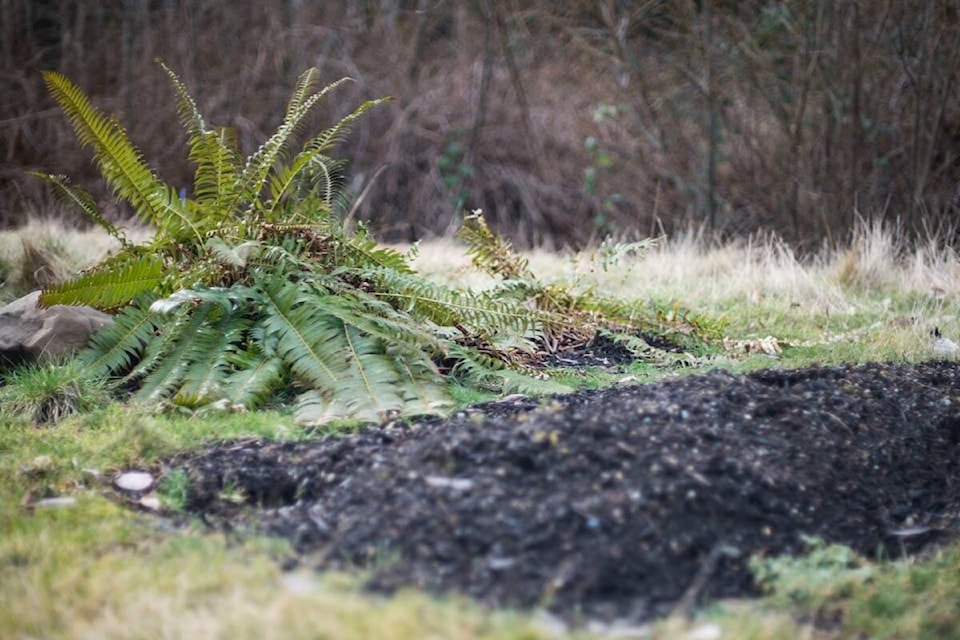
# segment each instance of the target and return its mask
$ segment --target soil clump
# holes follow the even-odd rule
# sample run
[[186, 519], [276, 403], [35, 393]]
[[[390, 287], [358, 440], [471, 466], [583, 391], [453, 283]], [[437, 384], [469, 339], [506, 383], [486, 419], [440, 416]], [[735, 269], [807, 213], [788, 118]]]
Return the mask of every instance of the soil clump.
[[515, 397], [466, 409], [448, 418], [381, 425], [352, 434], [302, 442], [273, 443], [255, 440], [222, 443], [178, 456], [166, 464], [186, 471], [190, 480], [189, 509], [216, 527], [266, 532], [291, 539], [301, 562], [319, 568], [365, 568], [371, 588], [386, 591], [413, 585], [437, 592], [460, 592], [492, 606], [545, 607], [561, 617], [643, 620], [668, 613], [678, 606], [758, 593], [747, 564], [752, 556], [802, 553], [804, 535], [843, 544], [869, 557], [894, 557], [952, 537], [960, 521], [960, 366], [950, 361], [909, 366], [880, 364], [763, 371], [740, 376], [718, 371], [647, 384], [586, 391], [544, 399]]

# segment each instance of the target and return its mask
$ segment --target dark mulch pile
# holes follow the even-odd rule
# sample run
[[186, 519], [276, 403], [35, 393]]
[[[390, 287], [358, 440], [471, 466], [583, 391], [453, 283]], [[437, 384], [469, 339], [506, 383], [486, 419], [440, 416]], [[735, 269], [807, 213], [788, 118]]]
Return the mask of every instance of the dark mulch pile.
[[[236, 528], [253, 527], [291, 538], [307, 562], [322, 567], [365, 567], [371, 571], [371, 587], [388, 590], [407, 585], [462, 592], [492, 605], [545, 606], [563, 616], [648, 618], [669, 611], [678, 603], [755, 593], [747, 563], [751, 555], [801, 552], [803, 535], [816, 535], [873, 557], [881, 549], [891, 556], [952, 535], [960, 500], [960, 368], [953, 362], [912, 366], [871, 365], [786, 371], [770, 370], [738, 377], [720, 371], [647, 385], [584, 391], [539, 402], [524, 398], [481, 406], [442, 420], [367, 429], [355, 435], [297, 443], [231, 442], [170, 461], [191, 477], [190, 509], [212, 522]], [[248, 503], [240, 506], [223, 497], [225, 487], [241, 490]]]

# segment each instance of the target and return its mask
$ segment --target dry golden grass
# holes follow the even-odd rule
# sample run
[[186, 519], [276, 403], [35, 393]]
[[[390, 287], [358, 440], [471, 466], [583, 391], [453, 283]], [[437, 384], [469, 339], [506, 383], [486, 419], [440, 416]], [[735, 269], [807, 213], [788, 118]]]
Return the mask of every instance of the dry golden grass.
[[[528, 253], [532, 270], [543, 279], [578, 283], [578, 287], [615, 297], [676, 303], [691, 310], [726, 319], [728, 336], [735, 339], [756, 339], [772, 336], [789, 345], [821, 348], [800, 361], [924, 360], [932, 357], [930, 331], [935, 325], [952, 338], [960, 337], [960, 260], [954, 251], [933, 240], [913, 249], [905, 247], [894, 230], [875, 224], [863, 224], [847, 246], [825, 247], [818, 253], [800, 258], [788, 245], [770, 235], [719, 245], [696, 231], [661, 240], [644, 255], [623, 258], [617, 266], [604, 271], [596, 251], [569, 255], [536, 250]], [[420, 271], [442, 281], [488, 286], [490, 279], [472, 270], [463, 247], [449, 240], [421, 244], [415, 264]]]
[[[71, 274], [102, 259], [118, 247], [117, 241], [102, 231], [99, 227], [82, 230], [67, 228], [57, 221], [49, 220], [32, 220], [26, 225], [14, 230], [0, 232], [0, 274], [4, 274], [0, 286], [0, 299], [7, 299], [62, 280]], [[139, 242], [149, 238], [149, 231], [140, 227], [133, 227], [125, 230], [130, 241]]]
[[[826, 248], [814, 255], [801, 259], [789, 246], [771, 235], [718, 245], [695, 231], [658, 241], [652, 249], [639, 257], [627, 257], [616, 267], [603, 271], [594, 250], [571, 254], [542, 251], [527, 252], [533, 272], [548, 280], [580, 281], [584, 286], [594, 285], [601, 294], [631, 298], [673, 298], [692, 308], [714, 307], [739, 302], [756, 305], [765, 299], [782, 299], [801, 304], [812, 312], [845, 313], [855, 309], [857, 299], [883, 293], [902, 296], [915, 295], [954, 299], [960, 296], [960, 263], [955, 252], [940, 247], [932, 240], [916, 249], [907, 251], [893, 231], [879, 225], [861, 226], [851, 244], [838, 248]], [[415, 266], [422, 272], [445, 281], [484, 287], [491, 280], [473, 271], [463, 246], [453, 241], [438, 240], [420, 244]]]

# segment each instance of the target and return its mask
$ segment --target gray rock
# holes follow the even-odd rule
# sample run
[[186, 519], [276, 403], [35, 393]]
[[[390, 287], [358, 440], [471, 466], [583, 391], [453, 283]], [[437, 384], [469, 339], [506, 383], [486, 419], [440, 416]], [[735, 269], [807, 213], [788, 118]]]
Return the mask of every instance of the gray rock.
[[0, 367], [32, 362], [44, 359], [57, 359], [73, 353], [84, 346], [92, 334], [113, 323], [113, 319], [110, 315], [88, 307], [57, 305], [46, 308], [38, 306], [41, 291], [35, 291], [0, 308]]

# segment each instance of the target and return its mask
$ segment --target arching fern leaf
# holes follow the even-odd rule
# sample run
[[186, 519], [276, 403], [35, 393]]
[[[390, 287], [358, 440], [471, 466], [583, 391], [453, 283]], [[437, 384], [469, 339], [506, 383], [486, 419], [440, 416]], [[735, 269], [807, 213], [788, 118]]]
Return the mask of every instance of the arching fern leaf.
[[285, 378], [283, 361], [275, 355], [269, 355], [252, 346], [248, 350], [231, 352], [227, 357], [231, 365], [231, 370], [224, 378], [222, 383], [223, 397], [233, 405], [250, 409], [259, 406], [269, 399]]
[[67, 115], [80, 142], [93, 148], [94, 155], [101, 172], [117, 195], [130, 203], [141, 220], [168, 230], [192, 226], [175, 192], [160, 181], [143, 161], [141, 154], [130, 142], [120, 124], [93, 107], [89, 100], [81, 90], [62, 74], [47, 70], [43, 76], [49, 91]]
[[116, 310], [143, 293], [156, 291], [164, 278], [164, 264], [159, 257], [152, 255], [125, 255], [105, 261], [90, 271], [64, 283], [44, 290], [41, 295], [40, 303], [47, 306], [59, 304], [84, 304], [97, 307], [103, 310]]
[[157, 332], [163, 320], [149, 309], [154, 296], [144, 295], [133, 303], [127, 306], [114, 317], [114, 324], [97, 333], [92, 337], [88, 347], [77, 356], [88, 372], [94, 376], [122, 375], [131, 369], [142, 357], [148, 345], [155, 341]]

